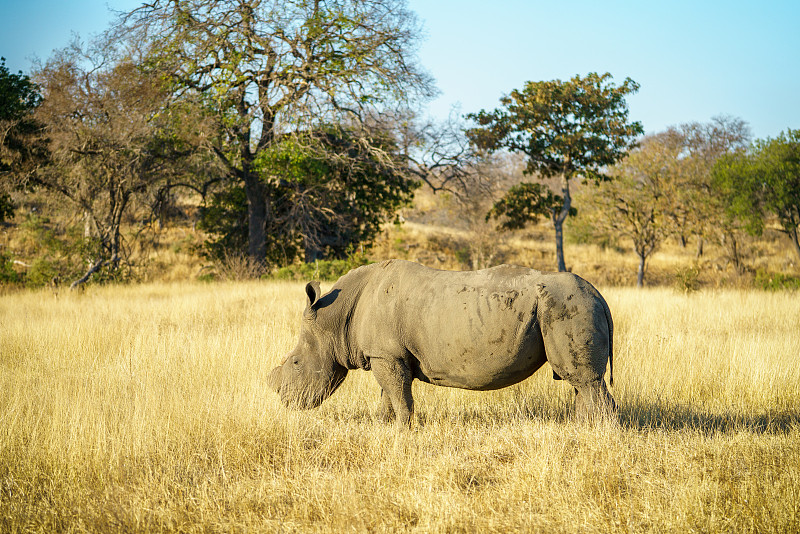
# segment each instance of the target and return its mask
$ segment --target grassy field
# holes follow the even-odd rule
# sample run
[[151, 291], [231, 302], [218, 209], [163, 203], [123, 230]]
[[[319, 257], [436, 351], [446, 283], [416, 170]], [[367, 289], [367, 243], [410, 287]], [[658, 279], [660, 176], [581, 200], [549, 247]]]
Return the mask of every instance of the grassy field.
[[314, 412], [288, 412], [265, 386], [267, 373], [295, 343], [304, 299], [302, 284], [273, 282], [88, 287], [83, 293], [25, 292], [0, 296], [0, 532], [96, 531], [441, 532], [798, 532], [800, 525], [800, 299], [797, 293], [724, 290], [682, 294], [669, 289], [603, 289], [615, 318], [615, 389], [620, 425], [587, 426], [571, 421], [572, 391], [565, 383], [553, 381], [547, 367], [520, 385], [487, 394], [415, 384], [417, 423], [408, 433], [374, 420], [379, 391], [370, 373], [354, 372], [331, 399]]

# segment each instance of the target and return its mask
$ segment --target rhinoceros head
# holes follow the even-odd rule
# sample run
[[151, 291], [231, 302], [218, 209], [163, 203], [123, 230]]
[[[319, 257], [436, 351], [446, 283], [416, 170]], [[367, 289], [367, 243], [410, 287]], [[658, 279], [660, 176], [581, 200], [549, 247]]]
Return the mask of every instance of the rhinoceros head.
[[283, 403], [289, 408], [308, 409], [317, 407], [337, 389], [347, 375], [347, 368], [337, 363], [334, 354], [334, 332], [328, 325], [339, 323], [334, 318], [322, 316], [336, 312], [326, 308], [336, 296], [333, 291], [321, 299], [319, 282], [314, 281], [306, 285], [308, 300], [303, 316], [300, 334], [297, 345], [286, 357], [281, 365], [277, 367], [269, 374], [268, 385], [279, 394]]

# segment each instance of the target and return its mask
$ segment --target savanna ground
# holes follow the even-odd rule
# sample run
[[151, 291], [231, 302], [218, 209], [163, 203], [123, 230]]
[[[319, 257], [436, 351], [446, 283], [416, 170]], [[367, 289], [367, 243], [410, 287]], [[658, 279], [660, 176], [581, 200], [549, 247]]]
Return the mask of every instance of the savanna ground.
[[305, 296], [301, 283], [263, 281], [209, 284], [193, 283], [90, 287], [81, 292], [43, 290], [5, 294], [0, 303], [0, 532], [96, 531], [441, 532], [797, 532], [800, 528], [800, 300], [797, 293], [728, 289], [682, 293], [669, 288], [636, 289], [601, 287], [615, 318], [614, 389], [621, 424], [590, 426], [572, 421], [572, 389], [552, 379], [548, 365], [518, 386], [484, 394], [415, 384], [416, 423], [412, 431], [402, 432], [374, 420], [379, 391], [370, 373], [355, 371], [321, 408], [308, 412], [288, 412], [266, 386], [266, 375], [295, 343]]

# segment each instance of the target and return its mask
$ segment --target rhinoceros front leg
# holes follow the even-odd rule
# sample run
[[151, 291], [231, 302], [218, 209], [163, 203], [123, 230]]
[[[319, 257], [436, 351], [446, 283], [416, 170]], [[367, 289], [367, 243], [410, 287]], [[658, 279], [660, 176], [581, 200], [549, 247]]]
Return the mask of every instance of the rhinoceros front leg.
[[389, 414], [393, 412], [396, 417], [396, 425], [401, 428], [410, 428], [413, 412], [412, 381], [413, 377], [410, 369], [404, 360], [399, 359], [370, 357], [372, 371], [378, 383], [382, 389], [382, 403], [381, 410], [382, 414]]
[[381, 390], [381, 398], [377, 416], [380, 421], [387, 423], [394, 421], [395, 417], [395, 413], [389, 396], [385, 391]]

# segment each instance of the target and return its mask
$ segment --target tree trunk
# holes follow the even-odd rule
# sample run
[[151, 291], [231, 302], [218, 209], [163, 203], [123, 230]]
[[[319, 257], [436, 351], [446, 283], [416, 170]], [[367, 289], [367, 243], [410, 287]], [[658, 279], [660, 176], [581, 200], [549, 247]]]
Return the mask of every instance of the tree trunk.
[[559, 221], [558, 218], [554, 218], [555, 234], [556, 245], [557, 267], [558, 272], [565, 272], [567, 271], [564, 258], [563, 247], [563, 222]]
[[739, 254], [738, 247], [738, 243], [733, 233], [729, 232], [722, 237], [724, 237], [723, 242], [726, 246], [729, 252], [729, 258], [732, 263], [737, 274], [743, 274], [744, 270]]
[[637, 254], [640, 260], [639, 262], [637, 274], [637, 287], [642, 289], [645, 273], [646, 255], [642, 254]]
[[798, 229], [799, 228], [795, 227], [790, 230], [789, 234], [795, 251], [799, 259], [800, 257], [800, 243], [798, 239], [799, 238], [798, 233]]
[[97, 231], [94, 231], [94, 222], [90, 215], [89, 211], [84, 209], [83, 215], [84, 223], [84, 239], [89, 239], [95, 235]]
[[563, 245], [563, 224], [569, 214], [571, 203], [571, 198], [569, 188], [569, 181], [567, 177], [563, 175], [562, 189], [563, 201], [563, 205], [560, 211], [557, 212], [553, 211], [552, 218], [555, 230], [556, 245], [557, 265], [558, 272], [567, 272], [564, 258]]
[[704, 251], [704, 240], [702, 236], [697, 236], [698, 238], [697, 250], [696, 255], [696, 259], [698, 259], [703, 255]]
[[259, 177], [245, 172], [245, 189], [248, 206], [248, 255], [252, 261], [259, 265], [265, 265], [266, 261], [266, 233], [268, 210], [268, 204], [266, 196], [266, 190]]
[[323, 252], [320, 246], [309, 238], [305, 238], [304, 243], [304, 259], [305, 263], [313, 263], [316, 261], [323, 259]]

